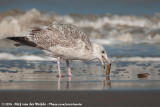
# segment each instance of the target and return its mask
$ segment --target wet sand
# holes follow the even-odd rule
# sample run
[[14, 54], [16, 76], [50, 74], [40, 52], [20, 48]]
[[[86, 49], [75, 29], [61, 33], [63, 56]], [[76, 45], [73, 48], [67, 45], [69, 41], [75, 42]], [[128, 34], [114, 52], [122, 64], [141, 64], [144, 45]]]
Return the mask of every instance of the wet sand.
[[[106, 78], [106, 71], [101, 66], [100, 62], [77, 62], [79, 61], [70, 62], [71, 69], [73, 76], [68, 78], [67, 74], [66, 65], [62, 60], [61, 63], [61, 72], [65, 76], [61, 78], [57, 78], [57, 74], [58, 74], [56, 61], [47, 60], [43, 52], [34, 48], [24, 47], [25, 46], [16, 48], [11, 42], [1, 42], [0, 49], [1, 54], [0, 59], [0, 99], [0, 106], [2, 106], [2, 102], [7, 103], [11, 102], [12, 103], [19, 102], [23, 103], [28, 102], [41, 102], [48, 103], [46, 102], [57, 103], [82, 103], [84, 107], [98, 107], [100, 104], [105, 106], [114, 107], [119, 106], [124, 107], [128, 107], [128, 105], [131, 107], [148, 107], [160, 105], [159, 103], [160, 91], [160, 61], [154, 59], [159, 58], [159, 46], [153, 49], [154, 45], [148, 48], [148, 45], [121, 46], [106, 46], [106, 50], [107, 49], [112, 62], [112, 66], [110, 76]], [[33, 58], [28, 55], [35, 55], [34, 57], [40, 61], [27, 60]], [[140, 59], [133, 59], [140, 55]], [[144, 59], [149, 56], [151, 60]], [[16, 59], [22, 59], [20, 60], [14, 60]], [[122, 58], [125, 57], [125, 60]], [[146, 51], [143, 50], [146, 49]]]
[[[136, 91], [116, 91], [112, 90], [108, 91], [23, 91], [20, 90], [16, 91], [0, 91], [1, 98], [2, 96], [3, 98], [3, 103], [1, 104], [8, 104], [5, 102], [8, 102], [14, 106], [16, 101], [16, 103], [25, 103], [27, 104], [32, 103], [32, 104], [39, 103], [39, 104], [42, 103], [47, 104], [41, 107], [58, 107], [56, 106], [49, 106], [50, 103], [54, 104], [79, 104], [79, 106], [73, 106], [76, 107], [107, 107], [105, 106], [114, 107], [159, 107], [160, 104], [159, 99], [160, 93], [158, 90], [150, 91], [134, 90]], [[72, 106], [68, 106], [66, 107], [70, 107]], [[62, 106], [59, 107], [63, 107], [63, 105]], [[34, 106], [29, 106], [32, 107]]]
[[[57, 67], [56, 62], [48, 61], [36, 61], [14, 60], [0, 60], [0, 95], [2, 99], [0, 99], [1, 106], [3, 106], [11, 103], [14, 107], [16, 102], [24, 103], [29, 104], [29, 102], [34, 104], [37, 103], [42, 103], [47, 104], [42, 107], [54, 107], [49, 105], [50, 103], [57, 104], [80, 104], [80, 106], [76, 107], [81, 107], [81, 104], [84, 107], [99, 107], [97, 106], [106, 107], [106, 106], [113, 107], [148, 107], [160, 105], [159, 101], [160, 93], [160, 62], [137, 62], [113, 61], [110, 76], [106, 78], [106, 71], [101, 66], [99, 62], [71, 62], [72, 77], [68, 77], [64, 62], [62, 62], [61, 70], [64, 77], [60, 78], [57, 78]], [[147, 76], [137, 76], [140, 74], [142, 75], [147, 73]], [[32, 105], [27, 107], [33, 107]]]
[[[56, 62], [46, 61], [35, 61], [5, 60], [1, 60], [0, 63], [0, 90], [121, 90], [126, 89], [124, 90], [137, 89], [160, 89], [160, 62], [112, 62], [112, 67], [111, 72], [109, 77], [106, 77], [105, 71], [101, 66], [99, 62], [71, 62], [71, 68], [73, 76], [68, 78], [67, 73], [65, 66], [67, 66], [62, 61], [62, 68], [61, 66], [62, 73], [65, 77], [59, 78], [57, 76], [57, 67]], [[139, 77], [138, 74], [142, 74], [147, 73], [147, 76], [143, 77]]]

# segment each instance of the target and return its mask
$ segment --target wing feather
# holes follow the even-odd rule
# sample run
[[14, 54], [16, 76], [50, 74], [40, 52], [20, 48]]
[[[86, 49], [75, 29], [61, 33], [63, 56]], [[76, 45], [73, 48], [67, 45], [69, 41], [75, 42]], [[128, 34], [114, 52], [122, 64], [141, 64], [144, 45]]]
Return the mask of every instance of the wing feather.
[[34, 27], [30, 28], [29, 32], [27, 36], [27, 37], [38, 45], [40, 46], [38, 47], [43, 47], [44, 49], [48, 49], [50, 47], [54, 46], [59, 45], [63, 47], [70, 47], [72, 48], [78, 45], [85, 44], [85, 48], [87, 49], [91, 49], [91, 43], [88, 37], [81, 31], [76, 27], [72, 25], [67, 24], [55, 23], [53, 24], [48, 26], [38, 27]]

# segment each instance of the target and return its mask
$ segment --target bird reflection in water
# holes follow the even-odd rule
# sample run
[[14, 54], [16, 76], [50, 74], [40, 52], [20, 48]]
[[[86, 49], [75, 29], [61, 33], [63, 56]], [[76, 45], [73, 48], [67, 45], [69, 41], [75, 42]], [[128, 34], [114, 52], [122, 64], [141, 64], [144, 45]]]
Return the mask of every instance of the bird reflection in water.
[[[69, 90], [70, 89], [70, 85], [71, 77], [67, 77], [67, 81], [65, 81], [66, 83], [65, 89], [63, 86], [61, 88], [61, 78], [63, 77], [59, 77], [57, 83], [57, 90], [61, 90], [61, 89], [65, 90]], [[100, 86], [102, 83], [102, 89], [110, 89], [111, 87], [111, 82], [109, 76], [107, 76], [105, 81], [104, 79], [101, 84], [101, 82], [100, 81]], [[87, 89], [90, 87], [86, 87]], [[72, 86], [72, 88], [73, 88], [73, 87]]]
[[[57, 83], [57, 90], [60, 90], [61, 88], [61, 77], [59, 77]], [[71, 77], [68, 77], [66, 88], [68, 90], [70, 85]]]
[[108, 76], [105, 78], [107, 79], [102, 82], [103, 84], [103, 89], [110, 89], [111, 87], [111, 82], [109, 76]]

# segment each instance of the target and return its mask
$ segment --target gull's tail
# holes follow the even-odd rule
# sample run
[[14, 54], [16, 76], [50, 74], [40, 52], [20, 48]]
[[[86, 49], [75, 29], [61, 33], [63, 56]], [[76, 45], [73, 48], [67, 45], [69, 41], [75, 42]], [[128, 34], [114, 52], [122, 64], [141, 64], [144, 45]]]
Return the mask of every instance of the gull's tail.
[[15, 44], [15, 46], [21, 46], [25, 45], [33, 47], [37, 47], [37, 44], [31, 41], [26, 37], [8, 37], [6, 38], [17, 42], [19, 43]]

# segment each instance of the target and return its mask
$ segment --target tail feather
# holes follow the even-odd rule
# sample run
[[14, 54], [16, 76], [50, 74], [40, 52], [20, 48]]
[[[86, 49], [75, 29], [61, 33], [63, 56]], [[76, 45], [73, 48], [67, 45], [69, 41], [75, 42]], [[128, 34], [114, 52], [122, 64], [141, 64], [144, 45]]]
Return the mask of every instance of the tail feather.
[[15, 41], [24, 45], [27, 45], [33, 47], [37, 47], [37, 44], [32, 41], [31, 41], [26, 37], [9, 37], [6, 39], [9, 39]]

